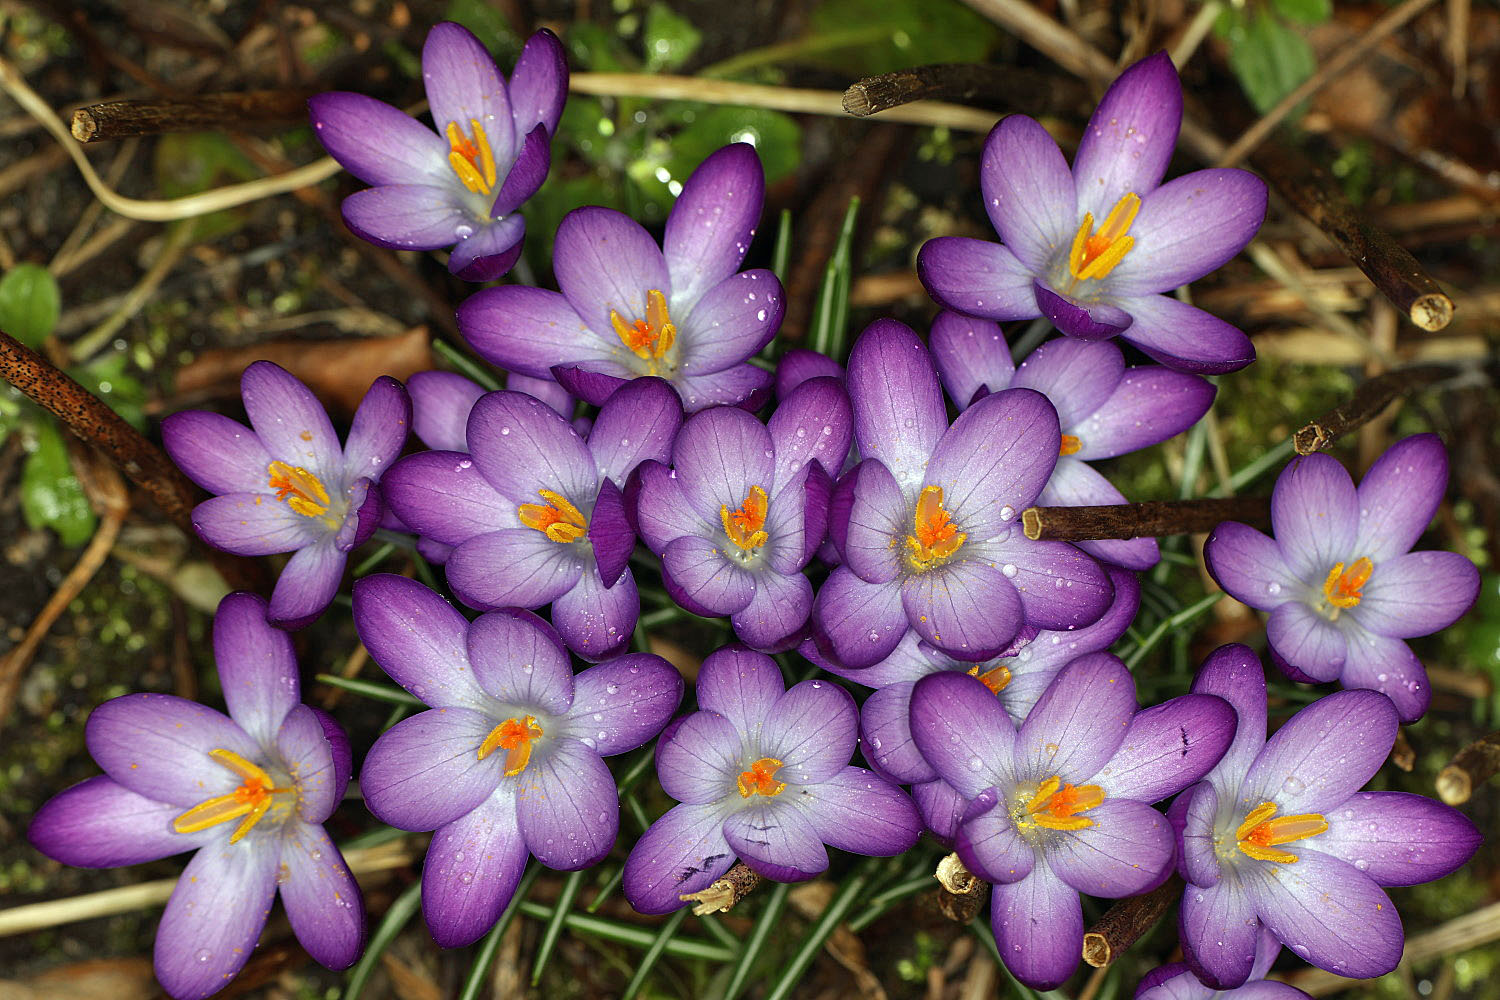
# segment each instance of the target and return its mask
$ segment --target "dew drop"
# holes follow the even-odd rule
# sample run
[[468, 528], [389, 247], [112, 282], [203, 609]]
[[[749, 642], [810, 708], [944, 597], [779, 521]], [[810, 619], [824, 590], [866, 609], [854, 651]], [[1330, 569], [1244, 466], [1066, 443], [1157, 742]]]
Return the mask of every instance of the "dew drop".
[[983, 761], [977, 756], [972, 756], [967, 762], [968, 768], [972, 771], [980, 771]]
[[200, 949], [195, 955], [195, 960], [201, 964], [207, 963], [213, 957], [209, 951]]
[[1283, 788], [1288, 794], [1295, 795], [1299, 794], [1305, 790], [1305, 783], [1293, 775], [1286, 778], [1283, 782]]
[[1001, 507], [999, 514], [1002, 521], [1008, 521], [1014, 518], [1016, 512], [1014, 508], [1008, 504]]
[[618, 692], [620, 686], [616, 683], [612, 682], [606, 685], [606, 692], [609, 694], [614, 694]]
[[1014, 578], [1018, 573], [1018, 568], [1016, 565], [1007, 563], [1002, 566], [1001, 570], [1004, 576], [1008, 578]]
[[1282, 589], [1280, 583], [1272, 582], [1267, 585], [1266, 590], [1269, 595], [1278, 595]]
[[469, 871], [465, 871], [460, 874], [459, 879], [461, 883], [468, 885], [472, 883], [474, 878], [473, 872]]

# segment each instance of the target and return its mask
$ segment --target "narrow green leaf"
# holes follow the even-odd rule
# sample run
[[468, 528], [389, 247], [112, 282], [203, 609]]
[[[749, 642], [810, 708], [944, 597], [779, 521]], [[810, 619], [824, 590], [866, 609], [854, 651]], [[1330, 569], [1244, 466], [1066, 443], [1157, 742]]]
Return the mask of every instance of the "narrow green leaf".
[[363, 955], [350, 973], [341, 1000], [357, 1000], [379, 962], [381, 955], [415, 914], [421, 903], [421, 884], [419, 880], [402, 892], [390, 906], [384, 917], [375, 929]]
[[786, 883], [775, 883], [767, 897], [765, 907], [752, 925], [752, 930], [737, 958], [724, 993], [724, 1000], [735, 1000], [747, 984], [755, 963], [762, 952], [771, 930], [778, 925], [779, 918], [791, 887]]
[[370, 573], [398, 547], [393, 543], [387, 542], [378, 547], [374, 552], [359, 563], [352, 572], [352, 576], [357, 579]]
[[64, 546], [82, 545], [93, 535], [97, 522], [81, 484], [73, 473], [62, 434], [50, 420], [41, 420], [35, 424], [37, 447], [26, 459], [21, 478], [21, 506], [26, 523], [33, 528], [47, 527], [57, 532]]
[[777, 233], [772, 256], [772, 270], [780, 281], [786, 283], [790, 255], [792, 231], [792, 214], [790, 209], [782, 209], [778, 218]]
[[[1288, 438], [1231, 475], [1227, 485], [1229, 490], [1240, 490], [1258, 479], [1272, 468], [1288, 460], [1294, 451], [1293, 441]], [[1220, 489], [1214, 491], [1212, 495], [1219, 496], [1229, 495], [1228, 490]]]
[[0, 279], [0, 329], [31, 348], [38, 348], [42, 342], [56, 327], [60, 313], [60, 294], [56, 281], [44, 267], [30, 263], [22, 263], [15, 266]]
[[413, 707], [426, 707], [425, 703], [400, 688], [391, 685], [353, 679], [347, 679], [340, 676], [320, 673], [315, 675], [315, 679], [322, 683], [370, 698], [402, 706]]
[[936, 887], [937, 883], [933, 874], [925, 873], [919, 876], [899, 883], [871, 898], [858, 916], [849, 921], [849, 930], [857, 934], [904, 900], [925, 890]]
[[658, 930], [654, 940], [640, 960], [635, 973], [622, 994], [622, 1000], [632, 1000], [643, 986], [668, 943], [675, 934], [689, 911], [689, 907], [684, 906], [669, 917]]
[[524, 900], [541, 869], [539, 862], [529, 865], [510, 900], [496, 924], [482, 941], [477, 955], [458, 996], [458, 1000], [477, 1000], [487, 984], [488, 974], [499, 946], [506, 932], [518, 913]]
[[596, 913], [609, 898], [617, 891], [623, 880], [624, 865], [618, 865], [613, 868], [609, 876], [601, 886], [592, 901], [585, 906], [585, 911], [591, 914]]
[[851, 246], [861, 199], [852, 198], [846, 212], [835, 248], [826, 268], [814, 308], [812, 327], [809, 332], [808, 347], [838, 361], [843, 358], [847, 341], [848, 293], [852, 270], [852, 255]]
[[866, 887], [872, 872], [881, 859], [868, 859], [847, 876], [835, 895], [809, 931], [769, 992], [765, 1000], [786, 1000], [797, 987], [807, 969], [827, 939], [845, 918]]
[[582, 883], [585, 872], [581, 870], [569, 873], [563, 883], [553, 914], [546, 927], [540, 944], [535, 955], [531, 978], [531, 985], [535, 986], [539, 983], [549, 959], [569, 915], [569, 911]]
[[1272, 7], [1283, 16], [1291, 20], [1308, 25], [1316, 25], [1325, 23], [1333, 16], [1332, 0], [1271, 0]]
[[[650, 947], [654, 940], [654, 935], [640, 928], [581, 913], [567, 913], [563, 922], [569, 930], [643, 950]], [[670, 940], [665, 948], [667, 954], [677, 958], [701, 960], [718, 963], [723, 963], [735, 958], [732, 950], [706, 941], [678, 936]], [[556, 911], [554, 907], [527, 901], [521, 904], [521, 912], [529, 917], [551, 921]]]
[[502, 388], [494, 373], [484, 368], [465, 352], [441, 338], [434, 338], [432, 342], [432, 350], [460, 373], [474, 381], [489, 391], [496, 391]]
[[1145, 656], [1152, 649], [1173, 630], [1180, 629], [1190, 624], [1223, 598], [1222, 592], [1208, 595], [1174, 615], [1161, 621], [1141, 642], [1136, 648], [1123, 658], [1127, 668], [1133, 669]]

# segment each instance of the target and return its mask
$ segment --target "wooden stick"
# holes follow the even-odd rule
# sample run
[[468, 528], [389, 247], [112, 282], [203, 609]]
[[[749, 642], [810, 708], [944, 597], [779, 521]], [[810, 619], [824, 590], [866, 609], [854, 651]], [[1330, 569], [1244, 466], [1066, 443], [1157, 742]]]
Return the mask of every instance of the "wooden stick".
[[1208, 532], [1223, 521], [1238, 521], [1261, 527], [1269, 525], [1270, 499], [1261, 497], [1234, 497], [1095, 506], [1057, 507], [1032, 507], [1023, 512], [1022, 521], [1026, 538], [1033, 540], [1058, 540], [1125, 539]]
[[278, 90], [256, 90], [236, 93], [208, 94], [188, 99], [119, 100], [82, 107], [74, 111], [71, 118], [71, 134], [79, 141], [85, 143], [135, 136], [214, 130], [236, 130], [239, 126], [252, 123], [262, 125], [304, 123], [308, 116], [307, 101], [313, 92]]
[[1154, 926], [1173, 901], [1179, 898], [1183, 889], [1183, 881], [1178, 875], [1174, 875], [1159, 887], [1146, 894], [1121, 900], [1110, 907], [1091, 930], [1084, 935], [1082, 953], [1085, 962], [1094, 968], [1102, 968], [1110, 964]]
[[1297, 431], [1293, 439], [1297, 455], [1305, 455], [1325, 449], [1341, 436], [1361, 426], [1377, 415], [1393, 400], [1452, 375], [1452, 369], [1439, 365], [1421, 365], [1397, 369], [1372, 378], [1360, 385], [1351, 399]]
[[992, 107], [1023, 107], [1030, 114], [1045, 113], [1073, 103], [1071, 98], [1083, 96], [1066, 92], [1077, 87], [1070, 81], [1071, 87], [1060, 87], [1058, 80], [1027, 71], [984, 64], [932, 64], [914, 67], [859, 80], [845, 91], [842, 101], [844, 109], [851, 115], [865, 117], [922, 99], [979, 103]]
[[967, 869], [955, 852], [940, 860], [935, 875], [944, 890], [938, 896], [938, 908], [945, 916], [959, 924], [967, 924], [975, 917], [990, 891], [990, 884]]
[[1458, 805], [1468, 801], [1476, 787], [1487, 781], [1500, 771], [1500, 731], [1490, 734], [1471, 744], [1456, 755], [1451, 762], [1440, 771], [1435, 783], [1440, 798], [1449, 805]]
[[695, 902], [693, 913], [699, 916], [728, 911], [760, 884], [763, 877], [740, 862], [736, 862], [723, 877], [713, 882], [704, 890], [679, 896], [680, 900]]
[[1269, 142], [1252, 157], [1252, 163], [1298, 212], [1321, 229], [1393, 305], [1417, 326], [1432, 333], [1443, 329], [1452, 321], [1454, 304], [1416, 259], [1389, 234], [1363, 221], [1327, 172], [1289, 144]]

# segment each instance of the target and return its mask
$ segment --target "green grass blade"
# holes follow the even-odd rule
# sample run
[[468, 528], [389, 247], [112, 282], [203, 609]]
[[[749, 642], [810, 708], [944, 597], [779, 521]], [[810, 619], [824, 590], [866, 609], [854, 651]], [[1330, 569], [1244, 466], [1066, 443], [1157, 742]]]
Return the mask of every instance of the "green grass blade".
[[825, 270], [819, 293], [815, 302], [813, 319], [808, 342], [810, 348], [836, 360], [843, 359], [848, 331], [848, 297], [852, 271], [852, 243], [860, 202], [859, 198], [852, 198], [845, 215], [834, 251]]
[[[642, 950], [650, 948], [656, 935], [642, 928], [580, 913], [567, 913], [563, 923], [571, 931], [592, 936]], [[665, 954], [678, 958], [724, 963], [732, 960], [735, 956], [733, 950], [702, 940], [678, 936], [669, 940], [665, 947]], [[521, 912], [530, 917], [543, 920], [551, 920], [556, 912], [554, 907], [528, 901], [522, 903]]]
[[771, 269], [782, 283], [786, 282], [790, 255], [792, 231], [792, 214], [790, 209], [783, 209], [779, 215], [776, 239], [774, 245]]
[[532, 986], [536, 986], [539, 982], [569, 914], [570, 909], [584, 878], [585, 870], [570, 872], [563, 883], [553, 914], [546, 927], [540, 944], [535, 955], [531, 979]]
[[459, 372], [491, 392], [502, 388], [494, 373], [482, 367], [465, 352], [439, 336], [432, 341], [432, 350]]
[[686, 906], [674, 913], [663, 923], [651, 944], [637, 966], [635, 973], [622, 994], [622, 1000], [632, 1000], [643, 986], [668, 943], [674, 936], [689, 911]]
[[1206, 596], [1183, 610], [1161, 621], [1155, 629], [1144, 638], [1138, 646], [1123, 658], [1127, 668], [1134, 670], [1137, 664], [1170, 632], [1190, 624], [1223, 598], [1223, 593], [1215, 593]]
[[421, 881], [414, 883], [401, 893], [390, 906], [384, 917], [375, 929], [363, 955], [350, 973], [341, 1000], [356, 1000], [362, 992], [385, 950], [415, 914], [420, 905]]
[[849, 875], [808, 933], [767, 996], [766, 1000], [786, 1000], [797, 987], [801, 979], [826, 940], [847, 915], [863, 892], [879, 859], [870, 859], [858, 867]]
[[398, 705], [413, 707], [427, 707], [424, 703], [401, 688], [391, 685], [344, 678], [336, 675], [324, 674], [316, 674], [315, 680], [333, 687], [374, 699]]
[[504, 935], [520, 910], [520, 906], [541, 870], [541, 864], [531, 864], [523, 875], [515, 891], [496, 924], [482, 941], [478, 953], [458, 996], [458, 1000], [477, 1000], [485, 988], [489, 971]]
[[624, 866], [620, 865], [615, 868], [596, 894], [594, 899], [585, 907], [585, 911], [591, 914], [596, 913], [601, 906], [617, 891], [623, 880]]
[[735, 1000], [746, 985], [755, 963], [762, 951], [772, 928], [776, 927], [791, 886], [786, 883], [776, 883], [769, 894], [764, 909], [753, 925], [751, 935], [745, 942], [737, 958], [724, 993], [724, 1000]]

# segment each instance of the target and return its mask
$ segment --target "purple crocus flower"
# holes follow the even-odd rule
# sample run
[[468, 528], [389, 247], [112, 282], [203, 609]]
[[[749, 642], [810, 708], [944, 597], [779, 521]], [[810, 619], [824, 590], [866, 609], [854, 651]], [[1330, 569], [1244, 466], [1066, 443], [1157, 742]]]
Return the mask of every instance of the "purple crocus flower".
[[1254, 961], [1249, 978], [1244, 985], [1233, 989], [1220, 991], [1205, 985], [1195, 976], [1187, 964], [1180, 962], [1162, 966], [1147, 974], [1138, 986], [1133, 1000], [1310, 1000], [1308, 994], [1286, 983], [1264, 979], [1282, 949], [1282, 943], [1267, 930], [1262, 929], [1256, 945]]
[[513, 373], [558, 381], [580, 399], [599, 405], [625, 381], [646, 375], [664, 377], [678, 390], [689, 413], [722, 403], [757, 410], [769, 393], [772, 374], [746, 362], [776, 334], [784, 311], [783, 288], [770, 270], [739, 271], [761, 214], [764, 184], [760, 162], [753, 146], [732, 143], [709, 156], [687, 180], [668, 218], [661, 247], [637, 222], [614, 210], [587, 206], [570, 213], [557, 228], [553, 267], [561, 293], [519, 285], [481, 290], [458, 309], [459, 329], [480, 355]]
[[1265, 679], [1260, 663], [1247, 647], [1229, 644], [1210, 654], [1193, 685], [1194, 692], [1218, 695], [1232, 704], [1239, 718], [1234, 741], [1216, 768], [1174, 803], [1169, 814], [1181, 837], [1180, 870], [1187, 883], [1178, 922], [1186, 961], [1203, 982], [1221, 990], [1240, 986], [1252, 973], [1259, 927], [1265, 927], [1300, 957], [1321, 968], [1350, 978], [1374, 978], [1394, 970], [1403, 952], [1403, 927], [1394, 905], [1382, 887], [1412, 885], [1448, 875], [1472, 857], [1482, 838], [1471, 822], [1455, 809], [1407, 792], [1360, 792], [1388, 756], [1398, 729], [1397, 713], [1388, 697], [1362, 690], [1336, 692], [1300, 710], [1267, 741]]
[[422, 51], [423, 78], [436, 132], [392, 106], [360, 94], [333, 91], [308, 101], [315, 133], [329, 153], [354, 175], [373, 186], [344, 199], [343, 216], [350, 229], [367, 241], [386, 248], [427, 250], [454, 246], [448, 265], [452, 273], [468, 281], [490, 281], [508, 272], [521, 253], [525, 222], [517, 210], [543, 183], [550, 168], [550, 147], [568, 90], [568, 70], [561, 42], [549, 31], [541, 30], [529, 38], [507, 84], [484, 45], [461, 25], [445, 22], [431, 28]]
[[602, 758], [642, 746], [659, 732], [682, 699], [683, 679], [665, 660], [650, 654], [626, 654], [573, 675], [566, 652], [553, 629], [531, 613], [511, 608], [484, 614], [470, 623], [436, 593], [407, 578], [378, 573], [355, 582], [354, 615], [359, 634], [374, 659], [393, 679], [433, 708], [400, 722], [377, 740], [364, 762], [359, 779], [367, 806], [380, 820], [409, 831], [435, 830], [422, 874], [423, 911], [434, 939], [445, 948], [471, 943], [491, 928], [511, 897], [530, 855], [553, 869], [576, 870], [594, 865], [610, 851], [619, 828], [619, 805], [615, 783]]
[[1265, 216], [1266, 185], [1245, 170], [1204, 169], [1161, 184], [1180, 129], [1183, 96], [1176, 72], [1166, 53], [1157, 53], [1131, 66], [1112, 84], [1086, 127], [1071, 171], [1056, 143], [1034, 119], [1016, 114], [998, 123], [986, 141], [980, 174], [985, 207], [1003, 245], [949, 236], [928, 241], [918, 255], [918, 273], [932, 297], [946, 308], [993, 320], [1019, 320], [1045, 316], [1066, 335], [1092, 341], [1119, 336], [1162, 363], [1184, 372], [1219, 373], [1241, 369], [1255, 358], [1249, 338], [1228, 323], [1163, 293], [1202, 277], [1229, 261], [1250, 241]]
[[777, 408], [766, 427], [744, 410], [717, 406], [688, 419], [673, 445], [673, 470], [654, 462], [644, 463], [632, 506], [643, 538], [661, 558], [664, 582], [677, 603], [702, 616], [730, 615], [736, 634], [749, 646], [769, 653], [792, 647], [800, 639], [812, 605], [813, 589], [802, 571], [825, 538], [831, 469], [837, 472], [849, 450], [852, 421], [847, 393], [837, 380], [818, 377], [799, 386]]
[[981, 680], [946, 670], [918, 680], [911, 698], [911, 731], [917, 747], [930, 766], [968, 800], [955, 845], [966, 867], [993, 883], [992, 925], [1001, 957], [1017, 979], [1037, 989], [1052, 989], [1067, 979], [1079, 962], [1084, 935], [1079, 894], [1116, 898], [1147, 892], [1168, 875], [1176, 852], [1168, 818], [1149, 806], [1199, 779], [1218, 762], [1234, 733], [1234, 713], [1224, 699], [1190, 694], [1137, 713], [1133, 677], [1117, 657], [1098, 652], [1075, 659], [1059, 673], [1018, 729]]
[[1133, 573], [1111, 567], [1108, 571], [1115, 590], [1112, 606], [1097, 623], [1072, 631], [1040, 631], [1026, 626], [1006, 655], [975, 664], [948, 657], [910, 631], [887, 659], [869, 668], [846, 670], [819, 658], [804, 644], [803, 654], [843, 678], [876, 688], [861, 708], [862, 751], [879, 772], [910, 787], [925, 824], [943, 842], [952, 843], [966, 803], [964, 797], [925, 761], [912, 739], [910, 717], [912, 690], [922, 677], [942, 671], [955, 671], [977, 677], [995, 696], [1013, 724], [1019, 727], [1061, 669], [1077, 657], [1107, 649], [1126, 631], [1139, 609], [1139, 585]]
[[1374, 463], [1357, 489], [1347, 471], [1334, 458], [1318, 453], [1294, 459], [1279, 476], [1272, 498], [1273, 539], [1242, 523], [1220, 523], [1204, 546], [1206, 566], [1225, 591], [1251, 607], [1268, 612], [1267, 634], [1275, 663], [1294, 680], [1324, 682], [1337, 679], [1347, 688], [1370, 688], [1389, 696], [1406, 723], [1422, 717], [1431, 699], [1425, 669], [1403, 639], [1427, 635], [1451, 625], [1471, 607], [1478, 595], [1479, 574], [1467, 557], [1447, 551], [1408, 551], [1424, 532], [1446, 491], [1447, 454], [1436, 435], [1423, 434], [1398, 441]]
[[294, 552], [276, 583], [269, 606], [270, 623], [289, 629], [301, 628], [319, 616], [332, 600], [341, 580], [348, 552], [369, 538], [380, 523], [381, 505], [375, 485], [403, 447], [411, 420], [410, 401], [401, 383], [387, 376], [377, 378], [358, 407], [346, 442], [342, 449], [324, 408], [304, 384], [274, 363], [259, 360], [244, 370], [241, 383], [243, 401], [252, 430], [229, 418], [207, 411], [185, 411], [167, 416], [162, 426], [163, 443], [173, 460], [189, 478], [216, 496], [193, 508], [193, 528], [213, 547], [246, 556]]
[[[983, 396], [1017, 386], [1042, 391], [1058, 411], [1062, 435], [1058, 463], [1036, 502], [1048, 506], [1118, 505], [1129, 502], [1109, 481], [1086, 463], [1132, 452], [1161, 442], [1193, 426], [1211, 407], [1217, 388], [1201, 377], [1154, 365], [1126, 367], [1121, 351], [1112, 343], [1063, 338], [1040, 345], [1017, 369], [998, 324], [945, 311], [935, 319], [930, 340], [934, 361], [950, 398], [962, 410]], [[1149, 568], [1160, 559], [1155, 538], [1088, 540], [1075, 543], [1083, 552], [1136, 571]]]
[[922, 828], [914, 806], [900, 789], [873, 772], [848, 764], [857, 742], [855, 705], [847, 692], [830, 682], [810, 679], [785, 690], [778, 666], [766, 655], [731, 645], [706, 658], [697, 681], [699, 711], [674, 724], [657, 746], [657, 771], [663, 788], [680, 803], [651, 825], [626, 858], [623, 884], [626, 898], [641, 913], [666, 913], [682, 907], [681, 895], [701, 891], [725, 873], [737, 858], [766, 878], [787, 882], [811, 879], [829, 867], [825, 845], [860, 854], [892, 857], [914, 846]]
[[222, 600], [213, 623], [213, 647], [229, 716], [174, 695], [136, 694], [113, 699], [93, 710], [85, 731], [89, 752], [106, 774], [75, 784], [46, 803], [32, 821], [27, 837], [45, 855], [70, 866], [100, 868], [137, 864], [196, 849], [170, 897], [156, 937], [154, 967], [160, 984], [177, 1000], [196, 1000], [219, 991], [248, 961], [279, 891], [295, 934], [312, 957], [331, 969], [345, 969], [359, 957], [365, 939], [365, 917], [359, 888], [323, 826], [343, 796], [350, 777], [351, 751], [342, 730], [323, 712], [300, 704], [299, 675], [289, 635], [267, 624], [265, 602], [254, 594], [234, 593]]
[[878, 320], [865, 330], [851, 352], [847, 381], [854, 412], [856, 445], [864, 460], [839, 480], [830, 515], [830, 532], [844, 559], [816, 595], [812, 632], [823, 654], [849, 668], [869, 667], [890, 655], [910, 627], [932, 646], [957, 659], [979, 663], [1008, 649], [1023, 622], [1039, 629], [1068, 630], [1095, 622], [1109, 606], [1112, 590], [1108, 576], [1095, 561], [1065, 542], [1027, 540], [1019, 526], [1019, 513], [1034, 502], [1056, 465], [1061, 439], [1056, 410], [1043, 395], [1029, 389], [1009, 389], [989, 396], [969, 408], [949, 427], [938, 379], [926, 347], [909, 328], [893, 320]]
[[506, 391], [487, 394], [472, 405], [464, 435], [470, 452], [434, 451], [408, 456], [393, 466], [385, 480], [386, 497], [402, 520], [425, 539], [454, 548], [445, 565], [447, 581], [461, 601], [478, 609], [552, 606], [552, 621], [570, 650], [595, 661], [617, 653], [627, 643], [639, 612], [639, 595], [627, 563], [636, 538], [626, 516], [622, 485], [641, 460], [666, 458], [683, 416], [677, 395], [659, 378], [633, 381], [601, 408], [587, 442], [552, 408], [525, 393]]

